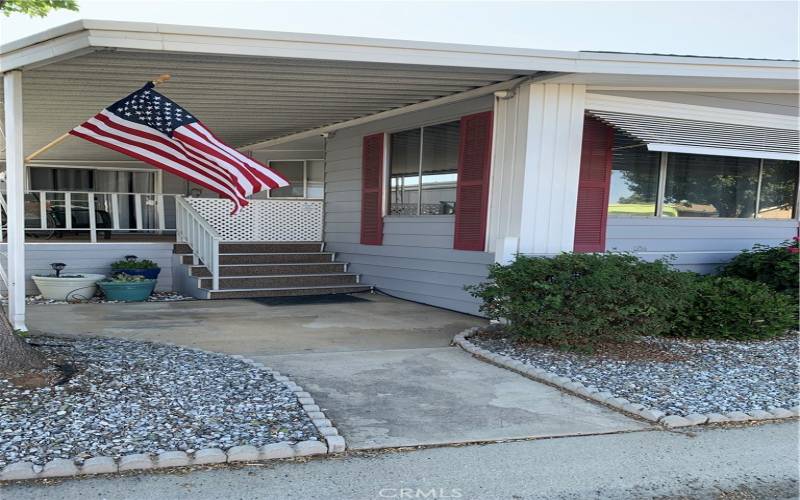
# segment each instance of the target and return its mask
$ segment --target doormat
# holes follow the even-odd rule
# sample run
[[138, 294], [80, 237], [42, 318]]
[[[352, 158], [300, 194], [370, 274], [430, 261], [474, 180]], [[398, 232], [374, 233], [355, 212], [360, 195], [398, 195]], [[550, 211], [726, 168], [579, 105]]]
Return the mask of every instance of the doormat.
[[328, 295], [293, 296], [283, 297], [267, 297], [255, 298], [249, 299], [255, 302], [270, 306], [304, 305], [321, 304], [358, 303], [359, 302], [369, 302], [369, 300], [351, 295], [347, 294], [332, 294]]

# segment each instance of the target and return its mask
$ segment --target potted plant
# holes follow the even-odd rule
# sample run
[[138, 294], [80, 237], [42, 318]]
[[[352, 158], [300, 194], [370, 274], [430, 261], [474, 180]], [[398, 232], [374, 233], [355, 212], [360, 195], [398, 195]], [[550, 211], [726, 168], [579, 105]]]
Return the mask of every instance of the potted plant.
[[137, 256], [133, 255], [126, 255], [124, 259], [111, 263], [112, 273], [117, 274], [137, 275], [142, 276], [147, 279], [151, 279], [156, 280], [161, 270], [157, 263], [147, 259], [139, 260]]
[[136, 302], [145, 300], [150, 296], [154, 289], [156, 283], [156, 279], [148, 279], [140, 275], [132, 275], [124, 273], [117, 273], [109, 279], [105, 279], [98, 282], [99, 286], [105, 295], [107, 300], [113, 301]]
[[61, 272], [67, 265], [63, 263], [54, 263], [50, 264], [56, 274], [44, 275], [33, 275], [32, 278], [39, 290], [42, 296], [47, 299], [62, 301], [72, 301], [87, 300], [93, 297], [96, 293], [97, 288], [96, 283], [106, 277], [102, 274], [62, 274]]

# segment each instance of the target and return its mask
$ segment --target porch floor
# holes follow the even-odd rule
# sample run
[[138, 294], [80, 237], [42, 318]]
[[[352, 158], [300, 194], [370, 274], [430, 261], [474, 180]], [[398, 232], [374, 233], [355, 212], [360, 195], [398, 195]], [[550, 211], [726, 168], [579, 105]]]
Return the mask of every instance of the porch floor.
[[482, 319], [379, 295], [360, 294], [351, 299], [310, 302], [237, 300], [126, 304], [41, 305], [29, 307], [28, 323], [33, 331], [67, 335], [103, 335], [155, 341], [169, 341], [188, 346], [250, 357], [286, 374], [309, 391], [346, 438], [351, 449], [362, 449], [615, 432], [646, 429], [648, 425], [478, 360], [450, 344], [453, 335], [464, 328], [484, 323]]

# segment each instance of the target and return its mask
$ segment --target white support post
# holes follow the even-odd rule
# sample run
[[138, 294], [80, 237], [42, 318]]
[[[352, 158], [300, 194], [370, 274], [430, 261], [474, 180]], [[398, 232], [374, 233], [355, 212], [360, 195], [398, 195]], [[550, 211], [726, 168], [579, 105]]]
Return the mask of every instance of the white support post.
[[583, 125], [585, 106], [585, 85], [569, 84], [532, 84], [528, 87], [529, 95], [529, 106], [526, 118], [527, 128], [524, 162], [524, 174], [520, 224], [519, 252], [525, 254], [552, 254], [573, 250]]
[[15, 330], [27, 331], [25, 320], [25, 276], [24, 181], [23, 107], [22, 90], [22, 71], [14, 70], [4, 74], [4, 104], [6, 127], [5, 133], [6, 145], [6, 190], [8, 229], [7, 253], [8, 257], [8, 319]]

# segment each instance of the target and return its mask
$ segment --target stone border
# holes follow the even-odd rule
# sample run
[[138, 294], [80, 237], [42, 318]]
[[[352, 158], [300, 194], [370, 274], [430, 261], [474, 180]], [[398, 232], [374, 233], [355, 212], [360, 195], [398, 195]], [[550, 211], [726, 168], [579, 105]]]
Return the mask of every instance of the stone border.
[[117, 460], [112, 457], [96, 456], [85, 460], [60, 458], [49, 461], [43, 467], [29, 462], [17, 462], [9, 464], [0, 471], [0, 481], [24, 480], [112, 473], [137, 470], [146, 470], [199, 465], [258, 461], [340, 453], [346, 451], [346, 442], [332, 423], [325, 415], [310, 394], [286, 376], [242, 355], [231, 355], [189, 347], [169, 342], [160, 342], [160, 344], [179, 347], [201, 353], [224, 355], [270, 372], [275, 381], [281, 382], [294, 393], [298, 401], [325, 441], [313, 440], [302, 441], [294, 443], [287, 441], [269, 444], [258, 447], [251, 445], [234, 446], [226, 451], [218, 448], [204, 448], [190, 454], [183, 451], [168, 451], [157, 454], [142, 453], [126, 455]]
[[596, 387], [583, 384], [497, 353], [478, 347], [467, 339], [485, 328], [483, 327], [473, 327], [456, 334], [452, 342], [480, 359], [510, 370], [537, 381], [551, 385], [561, 390], [607, 406], [613, 409], [634, 415], [653, 423], [657, 423], [669, 428], [674, 428], [716, 423], [773, 420], [800, 416], [800, 407], [796, 406], [789, 409], [777, 408], [770, 411], [754, 410], [747, 413], [736, 411], [726, 413], [690, 414], [685, 416], [667, 415], [663, 412], [637, 403], [632, 403], [626, 399], [615, 397], [612, 393], [599, 391]]

